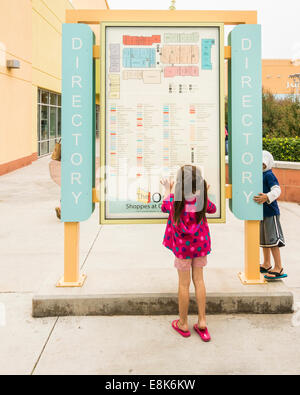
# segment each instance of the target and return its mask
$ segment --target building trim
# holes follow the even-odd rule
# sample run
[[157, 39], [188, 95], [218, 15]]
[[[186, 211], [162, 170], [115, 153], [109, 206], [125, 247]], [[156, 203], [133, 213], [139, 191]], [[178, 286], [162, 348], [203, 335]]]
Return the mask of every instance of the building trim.
[[36, 12], [47, 24], [53, 28], [53, 30], [55, 30], [60, 36], [62, 35], [62, 31], [57, 30], [57, 28], [46, 19], [38, 10], [33, 7], [32, 6], [32, 10]]
[[[59, 22], [60, 23], [64, 23], [64, 20], [61, 20], [57, 14], [46, 4], [44, 0], [41, 0], [41, 2], [50, 12], [50, 13], [54, 15]], [[71, 3], [68, 1], [69, 4], [73, 4]], [[72, 7], [73, 9], [75, 8], [73, 7]]]
[[34, 153], [28, 156], [2, 164], [0, 164], [0, 176], [1, 176], [14, 171], [21, 168], [29, 165], [33, 163], [32, 162], [37, 160], [38, 156], [37, 152]]
[[46, 75], [56, 79], [60, 81], [61, 81], [61, 78], [49, 73], [38, 68], [34, 66], [32, 66], [32, 70], [37, 71], [41, 73], [46, 74]]
[[7, 73], [4, 73], [0, 71], [0, 75], [3, 75], [13, 79], [16, 79], [27, 83], [32, 84], [32, 81], [31, 80], [27, 80], [16, 76], [17, 75], [11, 75]]
[[5, 49], [6, 50], [1, 49], [1, 46], [0, 48], [0, 52], [4, 53], [5, 55], [9, 55], [21, 61], [30, 65], [32, 65], [32, 61], [27, 60], [17, 55], [12, 53], [9, 51]]

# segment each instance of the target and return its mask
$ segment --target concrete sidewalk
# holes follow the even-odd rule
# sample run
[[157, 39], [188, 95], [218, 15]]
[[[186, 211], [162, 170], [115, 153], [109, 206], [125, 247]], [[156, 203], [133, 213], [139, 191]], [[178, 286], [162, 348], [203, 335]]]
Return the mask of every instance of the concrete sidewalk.
[[[173, 255], [161, 245], [164, 231], [164, 225], [112, 225], [103, 227], [99, 226], [98, 213], [97, 209], [90, 220], [81, 224], [81, 243], [80, 248], [82, 269], [88, 274], [88, 279], [83, 289], [58, 289], [54, 286], [63, 273], [63, 225], [55, 217], [54, 209], [59, 203], [59, 188], [50, 180], [48, 168], [49, 157], [37, 161], [31, 166], [1, 177], [0, 215], [6, 227], [2, 227], [0, 235], [1, 262], [0, 290], [10, 292], [30, 292], [45, 296], [87, 295], [154, 294], [177, 294], [177, 274], [173, 266]], [[206, 279], [208, 294], [236, 293], [287, 292], [283, 283], [243, 287], [237, 277], [237, 273], [243, 270], [243, 222], [238, 220], [227, 209], [227, 224], [210, 224], [213, 250], [206, 271]], [[287, 247], [281, 250], [285, 269], [290, 277], [284, 283], [295, 293], [299, 293], [299, 270], [297, 249], [298, 245], [298, 236], [297, 232], [300, 215], [300, 206], [296, 204], [281, 203], [282, 223], [287, 241]]]
[[[178, 283], [177, 272], [173, 267], [173, 255], [161, 245], [165, 226], [157, 225], [119, 225], [102, 227], [86, 259], [82, 269], [88, 277], [84, 287], [70, 289], [54, 287], [57, 275], [43, 283], [39, 292], [33, 299], [33, 313], [35, 317], [39, 317], [71, 315], [147, 315], [176, 314], [178, 309], [177, 304], [177, 289]], [[293, 297], [282, 281], [262, 285], [248, 286], [242, 285], [237, 275], [243, 264], [243, 232], [239, 222], [230, 217], [231, 225], [211, 225], [214, 250], [209, 259], [208, 266], [205, 270], [207, 293], [207, 312], [211, 314], [234, 313], [291, 313], [293, 304]], [[196, 304], [193, 298], [190, 308], [191, 313], [197, 313]]]
[[[56, 219], [54, 209], [59, 201], [59, 189], [49, 177], [47, 156], [30, 166], [0, 178], [0, 339], [0, 374], [61, 373], [79, 374], [178, 373], [203, 374], [226, 373], [230, 374], [249, 373], [267, 374], [296, 373], [300, 371], [298, 352], [300, 346], [299, 319], [292, 325], [296, 315], [270, 315], [208, 316], [208, 322], [215, 341], [205, 349], [194, 335], [186, 345], [187, 354], [183, 353], [183, 341], [172, 332], [170, 321], [176, 316], [148, 317], [56, 317], [37, 319], [31, 317], [31, 303], [34, 295], [57, 293], [55, 285], [63, 272], [63, 225]], [[171, 254], [161, 246], [163, 226], [142, 226], [137, 229], [133, 226], [125, 228], [118, 226], [99, 227], [98, 211], [91, 219], [81, 225], [81, 263], [88, 276], [85, 287], [78, 290], [68, 290], [69, 295], [86, 294], [89, 288], [93, 293], [97, 288], [104, 294], [127, 292], [176, 292], [176, 275]], [[206, 271], [206, 280], [209, 293], [225, 289], [233, 291], [232, 284], [248, 293], [258, 288], [250, 286], [242, 287], [237, 277], [237, 272], [243, 269], [243, 224], [228, 213], [228, 223], [224, 225], [211, 225], [213, 248]], [[281, 249], [285, 269], [289, 276], [285, 283], [288, 291], [294, 292], [296, 306], [300, 301], [299, 228], [300, 206], [296, 204], [281, 203], [282, 221], [288, 247]], [[185, 361], [185, 355], [193, 356], [189, 363], [175, 364], [173, 359]], [[141, 365], [139, 356], [147, 349], [147, 357]], [[128, 254], [118, 254], [126, 243]], [[275, 344], [265, 339], [277, 339], [283, 334], [280, 341]], [[199, 353], [191, 353], [199, 346]], [[145, 235], [148, 243], [142, 243]], [[59, 289], [59, 294], [67, 291]], [[115, 236], [117, 241], [110, 243]], [[196, 318], [192, 316], [191, 325]]]
[[[63, 317], [31, 319], [31, 294], [0, 294], [0, 302], [5, 303], [7, 310], [7, 323], [5, 327], [0, 327], [0, 375], [8, 374], [39, 375], [123, 375], [149, 374], [186, 375], [213, 375], [217, 374], [234, 375], [247, 374], [272, 375], [299, 374], [300, 370], [299, 348], [300, 344], [300, 318], [294, 326], [295, 315], [226, 315], [208, 316], [208, 325], [213, 340], [205, 345], [194, 332], [189, 339], [181, 338], [171, 327], [171, 322], [178, 316], [151, 316], [79, 317]], [[190, 316], [190, 329], [197, 320], [197, 316]]]
[[[48, 168], [49, 157], [36, 162], [31, 166], [1, 177], [0, 213], [2, 222], [6, 226], [1, 227], [0, 236], [1, 265], [0, 288], [1, 292], [31, 292], [37, 295], [61, 297], [69, 296], [122, 295], [126, 294], [145, 295], [162, 294], [177, 295], [177, 274], [173, 266], [173, 255], [161, 245], [165, 225], [117, 225], [99, 226], [98, 209], [90, 220], [81, 224], [81, 243], [80, 247], [81, 265], [88, 278], [84, 287], [80, 289], [59, 289], [54, 286], [63, 273], [63, 225], [56, 218], [53, 208], [59, 204], [60, 194], [59, 188], [50, 179]], [[293, 291], [297, 301], [300, 295], [299, 274], [298, 234], [300, 213], [300, 205], [281, 202], [282, 223], [288, 246], [281, 250], [285, 270], [290, 275], [284, 284], [280, 282], [272, 284], [253, 286], [242, 286], [237, 276], [238, 272], [243, 270], [243, 222], [238, 220], [227, 209], [227, 224], [210, 224], [213, 250], [209, 257], [208, 266], [205, 270], [208, 294], [232, 293], [241, 295], [263, 293], [267, 294]]]

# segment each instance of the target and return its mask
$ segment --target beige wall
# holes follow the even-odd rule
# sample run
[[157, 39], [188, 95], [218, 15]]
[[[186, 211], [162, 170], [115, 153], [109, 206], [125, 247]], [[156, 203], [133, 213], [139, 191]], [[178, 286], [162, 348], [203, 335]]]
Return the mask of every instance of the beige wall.
[[[93, 9], [106, 8], [105, 0], [73, 0], [72, 4], [69, 0], [32, 0], [32, 10], [33, 42], [33, 56], [32, 60], [33, 66], [32, 85], [33, 83], [32, 93], [33, 97], [32, 108], [33, 113], [32, 136], [32, 149], [37, 151], [37, 93], [38, 87], [57, 92], [61, 92], [61, 61], [62, 25], [65, 21], [65, 13], [66, 9], [78, 8], [83, 9], [89, 8]], [[92, 28], [96, 35], [98, 41], [99, 39], [99, 26], [93, 26]]]
[[[300, 73], [300, 61], [293, 62], [287, 59], [262, 59], [262, 81], [264, 90], [268, 91], [274, 94], [291, 94], [291, 95], [296, 93], [296, 89], [292, 86], [293, 82], [289, 77], [291, 74], [295, 74]], [[226, 60], [225, 65], [225, 90], [226, 96], [228, 91], [228, 82], [227, 78], [228, 64]], [[300, 92], [300, 86], [299, 88], [299, 94]]]
[[[62, 24], [65, 20], [65, 9], [80, 8], [107, 8], [106, 0], [73, 0], [73, 4], [68, 0], [0, 0], [0, 96], [1, 100], [0, 113], [0, 175], [30, 163], [37, 155], [37, 92], [39, 87], [59, 93], [61, 92], [61, 52]], [[6, 59], [19, 59], [22, 67], [18, 70], [8, 70], [6, 66]], [[94, 26], [94, 30], [99, 40], [98, 26]]]
[[[61, 92], [61, 48], [62, 24], [65, 20], [65, 9], [79, 8], [83, 9], [88, 8], [92, 9], [107, 8], [106, 0], [74, 0], [73, 4], [68, 0], [0, 0], [0, 96], [1, 100], [0, 113], [0, 175], [17, 168], [31, 163], [37, 156], [37, 93], [39, 87], [59, 93]], [[6, 66], [7, 59], [16, 59], [21, 61], [21, 68], [17, 70], [9, 70]], [[93, 27], [99, 41], [98, 25]]]
[[[0, 111], [0, 166], [5, 163], [32, 155], [31, 135], [32, 115], [32, 101], [31, 97], [32, 93], [32, 87], [31, 83], [32, 75], [32, 60], [31, 31], [32, 25], [31, 6], [31, 2], [27, 0], [0, 0], [0, 98], [1, 102]], [[18, 59], [21, 63], [21, 69], [12, 70], [7, 69], [6, 61], [10, 59]]]
[[263, 70], [262, 68], [263, 85], [264, 89], [271, 91], [274, 94], [296, 94], [296, 89], [291, 86], [293, 83], [292, 79], [289, 78], [290, 75], [300, 73], [300, 61], [294, 63], [290, 60], [279, 59], [273, 60], [263, 60]]
[[[109, 9], [109, 0], [73, 0], [73, 3], [76, 9]], [[96, 59], [96, 103], [100, 105], [100, 61]], [[94, 33], [96, 38], [96, 45], [100, 45], [100, 25], [92, 25], [90, 26]]]
[[[57, 92], [61, 92], [61, 46], [62, 24], [65, 20], [65, 13], [66, 9], [74, 8], [69, 0], [0, 0], [0, 95], [1, 99], [0, 114], [0, 174], [30, 163], [32, 159], [36, 158], [37, 148], [37, 91], [38, 87]], [[17, 70], [9, 70], [6, 66], [6, 59], [16, 59], [21, 61], [21, 68]]]
[[32, 61], [33, 65], [32, 82], [32, 93], [33, 97], [32, 106], [33, 117], [32, 130], [32, 150], [37, 152], [37, 95], [38, 87], [59, 93], [61, 92], [61, 57], [62, 25], [65, 21], [65, 10], [74, 8], [69, 0], [32, 0], [32, 14], [33, 52]]

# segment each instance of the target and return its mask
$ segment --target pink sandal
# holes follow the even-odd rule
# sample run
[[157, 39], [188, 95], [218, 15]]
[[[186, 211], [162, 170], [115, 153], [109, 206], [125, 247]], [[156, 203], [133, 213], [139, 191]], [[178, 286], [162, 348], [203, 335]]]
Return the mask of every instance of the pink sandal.
[[178, 324], [179, 320], [174, 320], [172, 323], [172, 325], [173, 329], [177, 331], [180, 335], [186, 338], [191, 336], [191, 335], [190, 331], [182, 331], [178, 326]]
[[211, 339], [211, 337], [209, 333], [207, 328], [203, 329], [200, 329], [198, 326], [198, 324], [195, 324], [194, 327], [194, 329], [198, 334], [204, 342], [209, 342]]

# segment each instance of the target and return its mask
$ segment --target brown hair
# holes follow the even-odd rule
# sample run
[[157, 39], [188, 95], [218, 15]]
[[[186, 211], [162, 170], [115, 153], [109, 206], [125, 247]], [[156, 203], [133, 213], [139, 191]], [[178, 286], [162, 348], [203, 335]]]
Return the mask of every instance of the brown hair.
[[174, 210], [174, 223], [178, 225], [180, 221], [181, 214], [184, 212], [185, 204], [186, 189], [185, 187], [190, 180], [191, 185], [187, 187], [190, 188], [190, 192], [193, 194], [200, 191], [203, 196], [196, 194], [196, 219], [198, 224], [204, 219], [206, 214], [208, 197], [207, 196], [207, 185], [206, 181], [202, 178], [200, 170], [195, 166], [188, 166], [186, 165], [181, 167], [178, 173], [176, 183], [175, 189]]

